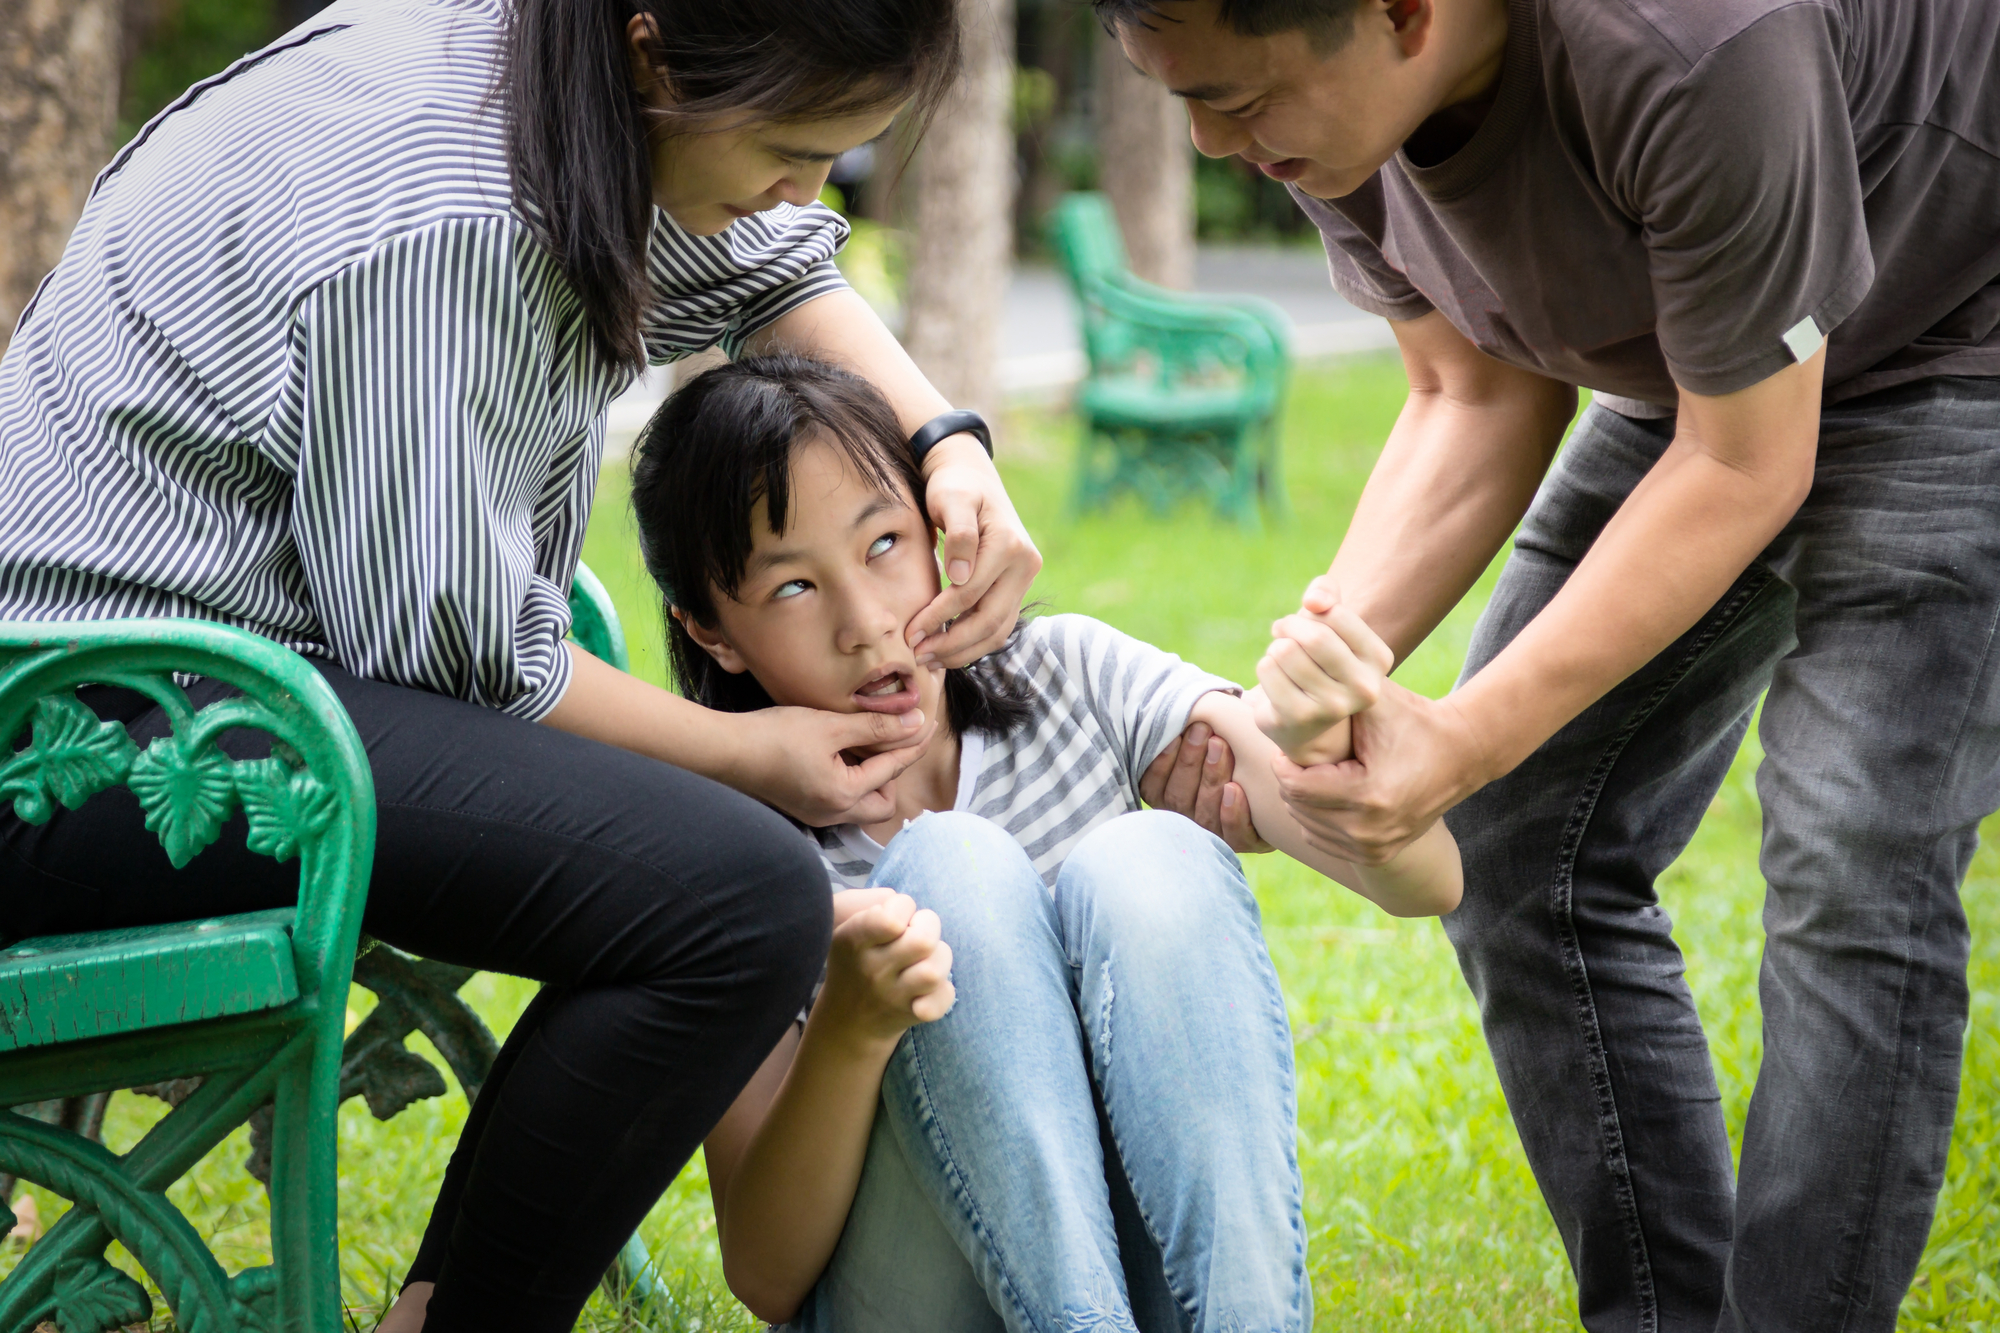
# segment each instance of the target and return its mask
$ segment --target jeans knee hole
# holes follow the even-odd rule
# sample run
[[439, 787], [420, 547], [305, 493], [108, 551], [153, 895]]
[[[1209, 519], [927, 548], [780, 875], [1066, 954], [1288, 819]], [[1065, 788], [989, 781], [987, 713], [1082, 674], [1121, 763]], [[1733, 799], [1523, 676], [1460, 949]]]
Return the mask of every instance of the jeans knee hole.
[[1099, 1035], [1098, 1039], [1101, 1071], [1108, 1072], [1111, 1058], [1112, 1029], [1112, 1012], [1115, 996], [1112, 968], [1112, 959], [1108, 957], [1101, 966], [1102, 996], [1099, 1008]]

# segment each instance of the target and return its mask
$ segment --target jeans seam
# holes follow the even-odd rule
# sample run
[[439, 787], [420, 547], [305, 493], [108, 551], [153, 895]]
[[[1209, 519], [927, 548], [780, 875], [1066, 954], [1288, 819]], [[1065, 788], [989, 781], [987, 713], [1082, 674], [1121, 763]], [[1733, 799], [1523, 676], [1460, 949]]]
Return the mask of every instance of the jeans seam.
[[1574, 864], [1603, 789], [1624, 750], [1665, 699], [1694, 669], [1724, 631], [1775, 577], [1768, 569], [1752, 566], [1758, 577], [1746, 579], [1704, 618], [1704, 625], [1678, 662], [1628, 716], [1583, 784], [1559, 841], [1551, 897], [1557, 940], [1576, 1006], [1576, 1015], [1585, 1043], [1593, 1094], [1598, 1104], [1600, 1136], [1615, 1195], [1626, 1222], [1626, 1240], [1641, 1303], [1638, 1333], [1658, 1333], [1658, 1298], [1631, 1177], [1590, 982], [1574, 926]]
[[964, 1177], [933, 1108], [928, 1072], [913, 1032], [906, 1038], [917, 1091], [925, 1136], [938, 1151], [956, 1202], [997, 1273], [1002, 1291], [1020, 1321], [1031, 1327], [1040, 1327], [1020, 1299], [1013, 1281], [972, 1194], [966, 1187]]
[[[1889, 1110], [1879, 1119], [1883, 1128], [1869, 1160], [1869, 1182], [1863, 1192], [1868, 1202], [1858, 1243], [1852, 1247], [1853, 1258], [1848, 1262], [1845, 1287], [1850, 1293], [1856, 1288], [1856, 1272], [1866, 1262], [1879, 1219], [1882, 1192], [1875, 1185], [1880, 1180], [1901, 1100], [1910, 1044], [1904, 1030], [1908, 1011], [1915, 934], [1907, 918], [1903, 938], [1902, 974], [1898, 990], [1896, 1010], [1897, 1062], [1889, 1093]], [[1934, 841], [1937, 834], [1937, 809], [1955, 759], [1958, 755], [1981, 682], [1990, 673], [1996, 631], [2000, 631], [2000, 610], [1989, 617], [1980, 669], [1974, 676], [1929, 799], [1929, 813], [1924, 831]], [[1837, 1333], [1846, 1333], [1863, 1304], [1850, 1299], [1843, 1302], [1844, 1309]], [[1866, 1300], [1872, 1303], [1874, 1296], [1872, 1281]], [[1902, 877], [1909, 883], [1916, 877], [1907, 873]], [[1914, 910], [1906, 900], [1906, 909]]]
[[[1244, 893], [1236, 905], [1244, 910], [1244, 922], [1267, 964], [1262, 977], [1265, 1000], [1281, 1046], [1289, 1052], [1292, 1046], [1285, 998], [1261, 930], [1260, 912], [1243, 876], [1240, 860], [1235, 865]], [[1104, 1083], [1111, 1071], [1093, 1066], [1089, 1071], [1101, 1099], [1114, 1150], [1121, 1158], [1119, 1170], [1125, 1170], [1117, 1116]], [[1302, 1179], [1297, 1157], [1296, 1128], [1296, 1067], [1288, 1069], [1284, 1080], [1286, 1099], [1291, 1105], [1294, 1136], [1289, 1146], [1292, 1181], [1302, 1202]], [[1168, 1249], [1160, 1230], [1134, 1186], [1131, 1198], [1144, 1228], [1166, 1265]], [[1302, 1207], [1294, 1211], [1292, 1225], [1294, 1262], [1302, 1277], [1305, 1271], [1307, 1238]], [[1183, 1293], [1170, 1269], [1164, 1274], [1169, 1292], [1193, 1321], [1198, 1315], [1192, 1296]], [[1215, 839], [1233, 862], [1237, 855]], [[1294, 1316], [1303, 1316], [1304, 1310], [1295, 1303]], [[1304, 1289], [1309, 1298], [1309, 1282]]]

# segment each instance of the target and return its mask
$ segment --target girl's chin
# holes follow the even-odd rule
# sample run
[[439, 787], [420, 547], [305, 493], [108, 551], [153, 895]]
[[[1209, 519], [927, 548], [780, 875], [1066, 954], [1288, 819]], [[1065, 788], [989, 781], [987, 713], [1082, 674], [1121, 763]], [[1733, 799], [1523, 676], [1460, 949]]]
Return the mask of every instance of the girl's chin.
[[933, 731], [920, 745], [913, 746], [906, 744], [899, 745], [893, 742], [882, 742], [849, 748], [840, 752], [849, 764], [856, 765], [876, 756], [894, 751], [910, 758], [912, 762], [926, 753], [937, 732]]

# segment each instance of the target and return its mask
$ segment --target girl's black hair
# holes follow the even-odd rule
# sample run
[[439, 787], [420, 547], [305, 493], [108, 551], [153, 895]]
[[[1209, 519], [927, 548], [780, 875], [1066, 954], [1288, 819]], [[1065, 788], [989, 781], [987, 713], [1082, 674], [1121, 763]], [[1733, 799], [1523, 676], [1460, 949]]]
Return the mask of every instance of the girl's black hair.
[[[823, 120], [913, 101], [921, 117], [934, 107], [956, 73], [960, 38], [953, 0], [512, 0], [508, 34], [496, 89], [507, 111], [509, 173], [525, 221], [574, 285], [600, 355], [638, 370], [646, 363], [640, 325], [652, 291], [646, 259], [653, 203], [650, 140], [654, 132], [697, 133], [755, 122]], [[633, 80], [627, 25], [635, 15], [650, 17], [657, 31], [651, 61], [675, 96], [672, 110], [658, 111], [644, 104]]]
[[[925, 486], [920, 466], [890, 406], [866, 380], [825, 362], [793, 354], [775, 354], [718, 366], [695, 378], [665, 401], [637, 438], [632, 474], [632, 498], [642, 553], [667, 605], [668, 649], [675, 684], [686, 697], [721, 711], [742, 712], [772, 706], [772, 699], [750, 674], [725, 672], [670, 612], [677, 609], [706, 628], [717, 624], [715, 595], [736, 596], [754, 542], [752, 526], [760, 498], [772, 530], [781, 535], [790, 526], [792, 461], [798, 447], [815, 440], [832, 445], [869, 485], [885, 493], [906, 492], [922, 512]], [[1025, 689], [987, 660], [945, 672], [944, 693], [949, 724], [960, 734], [973, 731], [1004, 737], [1028, 722], [1032, 703]]]

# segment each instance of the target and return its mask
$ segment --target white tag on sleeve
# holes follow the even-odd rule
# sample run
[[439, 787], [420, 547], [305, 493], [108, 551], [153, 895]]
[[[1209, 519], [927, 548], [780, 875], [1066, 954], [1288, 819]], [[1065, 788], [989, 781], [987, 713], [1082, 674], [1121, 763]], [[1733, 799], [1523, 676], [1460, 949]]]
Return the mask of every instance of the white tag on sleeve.
[[1824, 337], [1812, 317], [1808, 315], [1781, 336], [1797, 363], [1801, 363], [1810, 358], [1823, 343]]

